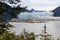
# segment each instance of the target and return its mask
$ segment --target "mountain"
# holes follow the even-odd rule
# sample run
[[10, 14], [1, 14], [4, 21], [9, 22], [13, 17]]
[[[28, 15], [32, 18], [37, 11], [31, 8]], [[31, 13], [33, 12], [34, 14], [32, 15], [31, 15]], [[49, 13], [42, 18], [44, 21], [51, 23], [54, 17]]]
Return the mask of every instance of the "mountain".
[[54, 16], [57, 17], [59, 17], [60, 15], [60, 6], [57, 7], [57, 8], [52, 11], [53, 13], [54, 11]]
[[0, 2], [0, 15], [3, 15], [3, 17], [1, 17], [4, 21], [5, 19], [8, 20], [11, 18], [9, 14], [10, 14], [12, 8], [8, 5], [6, 3]]
[[20, 0], [0, 0], [0, 2], [6, 2], [11, 4], [15, 4], [20, 3]]
[[17, 16], [21, 11], [22, 13], [25, 8], [24, 6], [24, 8], [19, 6], [15, 7], [12, 8], [11, 6], [5, 3], [1, 2], [0, 3], [0, 15], [3, 15], [0, 19], [2, 18], [4, 20], [11, 20], [13, 18], [17, 18]]
[[37, 10], [33, 9], [29, 10], [28, 9], [24, 9], [24, 12], [48, 12], [45, 10]]

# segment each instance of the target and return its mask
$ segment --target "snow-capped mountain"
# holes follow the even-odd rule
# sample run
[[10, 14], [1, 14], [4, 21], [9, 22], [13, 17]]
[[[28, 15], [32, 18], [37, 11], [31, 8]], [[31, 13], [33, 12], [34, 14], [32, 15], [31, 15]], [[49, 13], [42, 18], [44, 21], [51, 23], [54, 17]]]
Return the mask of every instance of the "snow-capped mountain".
[[60, 17], [60, 6], [59, 6], [53, 10], [54, 14], [54, 16], [59, 17]]
[[0, 2], [4, 2], [11, 3], [11, 4], [20, 2], [20, 0], [0, 0]]

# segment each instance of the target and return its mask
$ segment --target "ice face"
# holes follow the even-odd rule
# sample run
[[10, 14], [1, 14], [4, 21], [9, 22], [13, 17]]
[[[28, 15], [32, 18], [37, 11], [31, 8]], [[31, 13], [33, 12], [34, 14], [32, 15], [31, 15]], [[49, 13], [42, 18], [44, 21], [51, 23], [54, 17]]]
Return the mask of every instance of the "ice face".
[[51, 12], [23, 12], [18, 15], [18, 16], [20, 20], [25, 20], [34, 19], [38, 18], [37, 19], [41, 17], [42, 16], [43, 17], [48, 16], [46, 17], [51, 16], [49, 17], [53, 16], [53, 13]]

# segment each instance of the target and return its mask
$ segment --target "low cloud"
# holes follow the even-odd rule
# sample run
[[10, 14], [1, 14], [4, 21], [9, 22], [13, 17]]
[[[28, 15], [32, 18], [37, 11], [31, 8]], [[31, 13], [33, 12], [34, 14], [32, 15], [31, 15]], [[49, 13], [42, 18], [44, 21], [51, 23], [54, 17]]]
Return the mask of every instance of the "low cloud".
[[[56, 1], [52, 0], [23, 0], [21, 1], [22, 7], [23, 5], [28, 6], [28, 9], [32, 9], [32, 8], [36, 9], [40, 10], [38, 9], [43, 10], [41, 9], [46, 10], [51, 10], [55, 8], [60, 5], [60, 0], [54, 0]], [[50, 7], [49, 8], [49, 6], [50, 6]]]

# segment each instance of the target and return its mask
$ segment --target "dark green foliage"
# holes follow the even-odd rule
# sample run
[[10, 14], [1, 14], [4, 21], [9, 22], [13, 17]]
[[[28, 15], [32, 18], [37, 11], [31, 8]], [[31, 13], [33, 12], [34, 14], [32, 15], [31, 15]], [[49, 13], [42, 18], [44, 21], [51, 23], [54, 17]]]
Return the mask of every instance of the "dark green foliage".
[[35, 35], [32, 31], [30, 34], [30, 40], [35, 40]]
[[0, 35], [0, 40], [15, 40], [15, 34], [10, 32], [5, 32]]
[[21, 34], [20, 36], [18, 35], [16, 36], [16, 40], [24, 40], [24, 35]]
[[[24, 40], [24, 35], [16, 36], [15, 33], [11, 33], [10, 30], [13, 26], [9, 24], [9, 23], [6, 18], [5, 20], [4, 17], [7, 16], [7, 18], [9, 16], [13, 18], [16, 18], [19, 13], [22, 12], [24, 12], [22, 11], [26, 8], [25, 7], [23, 8], [19, 6], [18, 6], [14, 8], [13, 8], [7, 4], [5, 3], [0, 2], [0, 40]], [[28, 35], [30, 36], [30, 34], [28, 34], [27, 36], [27, 40], [29, 39]], [[11, 19], [7, 19], [9, 20]], [[18, 2], [19, 2], [19, 1], [18, 0]], [[7, 15], [8, 13], [8, 16]]]
[[8, 8], [12, 8], [10, 6], [5, 3], [0, 2], [0, 15], [2, 15], [4, 11], [8, 10]]
[[1, 34], [8, 30], [12, 27], [7, 21], [7, 20], [11, 20], [9, 18], [10, 16], [12, 20], [12, 18], [17, 18], [18, 13], [19, 13], [25, 9], [26, 8], [24, 8], [17, 6], [16, 8], [12, 8], [12, 7], [5, 3], [0, 2], [0, 34]]
[[[23, 7], [23, 8], [19, 6], [15, 7], [12, 8], [13, 12], [9, 14], [15, 18], [17, 18], [17, 15], [24, 11], [24, 9], [27, 7]], [[13, 14], [14, 12], [15, 14], [16, 15]]]
[[26, 32], [27, 34], [22, 35], [24, 34], [18, 35], [17, 34], [16, 40], [35, 40], [35, 35], [32, 31], [31, 33]]
[[0, 34], [1, 34], [7, 31], [12, 27], [14, 27], [7, 22], [9, 21], [3, 20], [3, 12], [8, 11], [6, 10], [11, 9], [11, 7], [5, 3], [0, 2]]
[[[19, 3], [21, 1], [19, 0], [9, 0], [10, 5], [11, 4], [15, 4]], [[18, 3], [16, 3], [16, 2], [17, 2]]]
[[[21, 12], [23, 12], [26, 7], [19, 7], [21, 6], [13, 7], [13, 8], [7, 4], [5, 3], [0, 2], [0, 17], [2, 17], [3, 20], [11, 20], [13, 18], [17, 18], [17, 15]], [[0, 18], [0, 19], [1, 19], [2, 18]]]
[[1, 34], [7, 31], [12, 27], [14, 27], [7, 22], [0, 22], [0, 34]]

